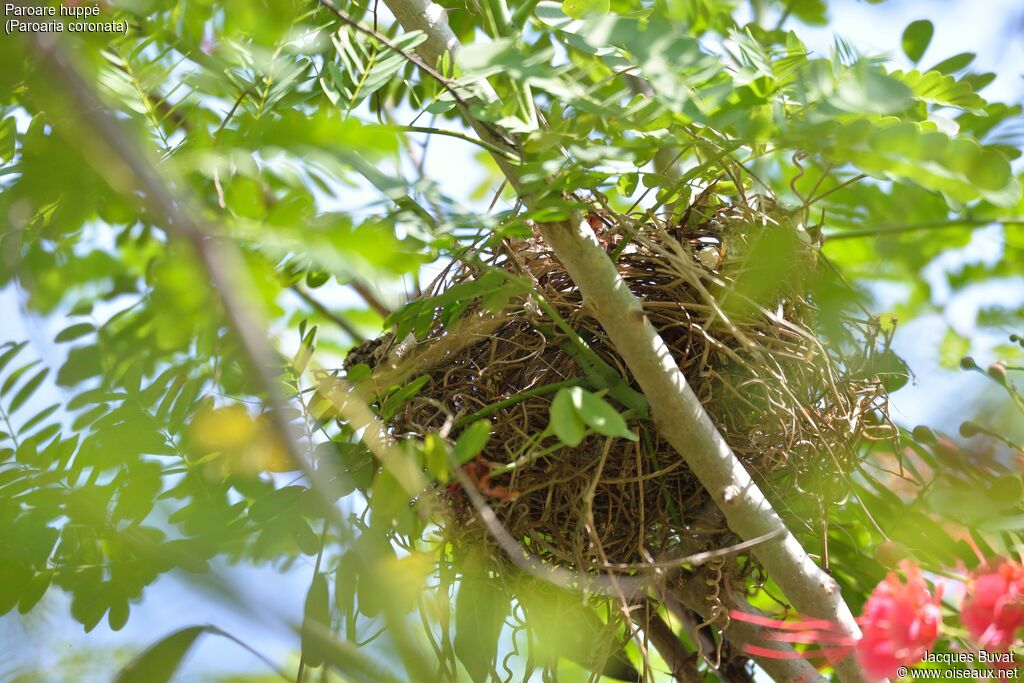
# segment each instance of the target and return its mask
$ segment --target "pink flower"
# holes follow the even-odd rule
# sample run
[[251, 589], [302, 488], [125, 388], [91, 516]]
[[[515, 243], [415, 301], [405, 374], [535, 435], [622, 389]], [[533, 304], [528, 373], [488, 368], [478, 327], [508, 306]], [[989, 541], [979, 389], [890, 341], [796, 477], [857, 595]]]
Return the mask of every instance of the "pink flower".
[[996, 651], [1007, 651], [1016, 640], [1017, 630], [1024, 626], [1024, 565], [1000, 557], [977, 567], [968, 580], [968, 589], [961, 606], [961, 622], [981, 649]]
[[918, 567], [908, 561], [900, 565], [908, 580], [903, 584], [895, 573], [891, 573], [878, 584], [865, 604], [859, 621], [863, 633], [855, 649], [862, 669], [867, 676], [878, 679], [895, 678], [899, 666], [910, 666], [919, 662], [936, 641], [941, 624], [941, 611], [940, 607], [941, 585], [933, 596]]

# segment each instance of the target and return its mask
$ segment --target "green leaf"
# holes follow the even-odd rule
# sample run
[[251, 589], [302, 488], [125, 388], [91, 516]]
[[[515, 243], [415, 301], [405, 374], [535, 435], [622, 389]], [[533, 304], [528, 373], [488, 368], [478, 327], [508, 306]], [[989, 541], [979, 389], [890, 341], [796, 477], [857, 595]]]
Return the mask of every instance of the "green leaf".
[[464, 575], [456, 598], [454, 651], [474, 683], [482, 683], [488, 680], [497, 653], [498, 641], [510, 604], [497, 583], [488, 579], [484, 571]]
[[20, 431], [23, 433], [28, 433], [32, 428], [36, 426], [44, 420], [52, 415], [61, 407], [61, 403], [55, 403], [42, 410], [29, 419], [21, 426]]
[[355, 613], [355, 606], [356, 584], [358, 573], [354, 553], [350, 550], [341, 557], [335, 570], [335, 587], [334, 594], [335, 608], [344, 620]]
[[[378, 528], [389, 529], [396, 529], [401, 533], [409, 530], [413, 525], [416, 518], [409, 505], [410, 495], [391, 471], [385, 469], [379, 473], [373, 481], [370, 499], [372, 524]], [[361, 611], [367, 613], [360, 599]]]
[[639, 437], [630, 430], [621, 415], [606, 401], [594, 394], [579, 387], [568, 389], [572, 401], [572, 405], [580, 419], [589, 427], [598, 433], [606, 436], [623, 438], [633, 441], [638, 441]]
[[574, 447], [581, 443], [585, 434], [585, 428], [584, 424], [577, 414], [573, 404], [573, 398], [570, 389], [560, 389], [551, 404], [550, 413], [550, 419], [551, 427], [555, 434], [564, 444]]
[[912, 92], [907, 86], [877, 69], [864, 66], [859, 66], [848, 73], [841, 82], [835, 95], [831, 100], [832, 104], [846, 112], [884, 114], [899, 112], [905, 110], [911, 103]]
[[462, 432], [454, 446], [454, 456], [460, 465], [470, 461], [486, 446], [490, 439], [491, 423], [484, 418], [475, 422]]
[[289, 513], [297, 507], [303, 494], [307, 490], [301, 485], [291, 485], [273, 490], [255, 501], [249, 509], [249, 516], [252, 521], [259, 523], [265, 523]]
[[[320, 79], [321, 86], [329, 99], [347, 113], [352, 111], [361, 101], [386, 85], [407, 63], [401, 53], [389, 47], [382, 46], [352, 29], [345, 27], [332, 38], [339, 62], [327, 62], [327, 75]], [[406, 54], [413, 51], [415, 47], [428, 38], [423, 31], [409, 31], [393, 39], [393, 45]]]
[[428, 375], [422, 375], [394, 392], [385, 399], [381, 408], [381, 414], [384, 419], [390, 419], [402, 406], [416, 395], [426, 385], [430, 378]]
[[[638, 65], [657, 96], [664, 104], [696, 116], [730, 93], [731, 87], [705, 89], [701, 87], [722, 72], [722, 61], [705, 52], [698, 41], [688, 36], [683, 36], [671, 22], [653, 20], [640, 22], [609, 14], [593, 17], [583, 22], [571, 21], [562, 28], [567, 31], [573, 30], [581, 40], [572, 43], [573, 47], [590, 50], [602, 54], [611, 46], [626, 50], [634, 56], [630, 63]], [[695, 91], [701, 92], [698, 105], [694, 100]], [[595, 111], [605, 111], [599, 104]], [[622, 63], [615, 63], [617, 69]]]
[[464, 73], [484, 78], [499, 69], [510, 68], [515, 64], [523, 62], [523, 55], [516, 47], [516, 42], [509, 38], [502, 38], [491, 41], [470, 44], [459, 51], [458, 62]]
[[50, 571], [45, 571], [36, 574], [30, 581], [20, 599], [18, 606], [19, 613], [26, 614], [42, 599], [50, 585], [54, 574]]
[[870, 369], [888, 392], [895, 392], [907, 384], [910, 378], [910, 371], [905, 362], [893, 350], [887, 349], [875, 356]]
[[95, 330], [95, 326], [90, 323], [80, 323], [69, 326], [56, 335], [55, 341], [59, 343], [75, 340], [88, 334]]
[[30, 362], [11, 373], [0, 388], [0, 396], [6, 396], [17, 383], [19, 379], [31, 369], [39, 364], [41, 361], [37, 359]]
[[935, 71], [948, 74], [964, 69], [972, 63], [976, 56], [975, 53], [964, 52], [956, 55], [940, 62], [928, 70]]
[[198, 637], [208, 630], [202, 626], [194, 626], [182, 629], [167, 636], [151, 646], [119, 672], [113, 683], [168, 683], [179, 667], [182, 661]]
[[936, 71], [920, 72], [915, 70], [905, 73], [898, 71], [890, 73], [890, 77], [900, 81], [910, 88], [916, 98], [929, 104], [957, 107], [978, 114], [984, 114], [985, 108], [985, 101], [981, 96], [977, 95], [970, 83]]
[[791, 13], [791, 14], [802, 22], [811, 25], [824, 25], [828, 23], [827, 8], [827, 3], [823, 0], [786, 0], [785, 6]]
[[9, 346], [9, 348], [0, 355], [0, 372], [2, 372], [9, 362], [26, 346], [28, 342], [21, 342], [17, 344], [11, 344], [9, 343], [2, 346]]
[[300, 346], [292, 360], [292, 366], [296, 376], [301, 376], [305, 370], [316, 349], [316, 337], [318, 330], [318, 326], [314, 325], [305, 335], [302, 339]]
[[9, 409], [11, 413], [16, 412], [33, 394], [38, 388], [49, 373], [49, 368], [44, 368], [31, 378], [18, 392], [12, 400]]
[[12, 116], [4, 118], [0, 125], [0, 163], [6, 163], [14, 158], [16, 150], [16, 143], [17, 135], [15, 118]]
[[610, 0], [563, 0], [561, 7], [563, 12], [568, 16], [577, 19], [581, 19], [586, 16], [590, 15], [607, 14], [610, 10]]
[[898, 180], [911, 180], [926, 188], [939, 191], [955, 201], [966, 202], [982, 197], [999, 206], [1011, 206], [1020, 199], [1021, 187], [1011, 172], [1010, 164], [1000, 151], [982, 146], [965, 136], [951, 137], [937, 130], [932, 122], [913, 123], [889, 117], [870, 124], [866, 120], [839, 126], [831, 122], [827, 129], [819, 127], [817, 140], [808, 140], [809, 147], [831, 138], [835, 143], [833, 162], [850, 162], [874, 177]]
[[317, 634], [329, 632], [330, 626], [330, 607], [328, 587], [325, 574], [319, 573], [313, 578], [306, 597], [302, 635], [302, 650], [305, 661], [311, 666], [320, 666], [325, 661], [326, 655], [322, 638], [318, 638]]
[[970, 352], [970, 341], [956, 332], [953, 328], [948, 328], [939, 346], [939, 363], [941, 367], [952, 370], [959, 367], [961, 359]]
[[99, 375], [102, 371], [101, 355], [97, 346], [83, 346], [70, 349], [66, 361], [58, 373], [57, 380], [58, 385], [65, 387], [70, 387], [89, 378]]
[[108, 614], [108, 624], [112, 631], [119, 631], [126, 625], [130, 611], [128, 600], [122, 596], [119, 596], [112, 600]]
[[23, 597], [25, 592], [29, 587], [34, 575], [30, 566], [25, 562], [17, 558], [11, 558], [5, 557], [3, 562], [0, 562], [0, 616], [13, 609]]
[[447, 484], [450, 472], [449, 449], [447, 442], [434, 432], [430, 432], [424, 436], [422, 447], [423, 460], [427, 472], [431, 479], [438, 481], [443, 484]]
[[911, 61], [916, 64], [920, 60], [931, 41], [934, 33], [934, 27], [931, 21], [926, 20], [918, 20], [910, 23], [903, 32], [901, 44], [904, 52]]
[[375, 659], [367, 655], [365, 651], [349, 641], [336, 639], [328, 633], [319, 633], [315, 636], [320, 642], [320, 646], [324, 653], [326, 661], [342, 673], [346, 681], [350, 680], [356, 683], [401, 683], [400, 679], [395, 676], [390, 670]]
[[630, 681], [640, 680], [640, 676], [631, 663], [623, 645], [616, 635], [616, 626], [604, 623], [588, 600], [581, 594], [530, 578], [516, 585], [516, 597], [527, 613], [526, 624], [534, 633], [538, 654], [542, 660], [563, 657], [579, 664], [590, 671], [603, 662], [603, 675], [617, 680]]

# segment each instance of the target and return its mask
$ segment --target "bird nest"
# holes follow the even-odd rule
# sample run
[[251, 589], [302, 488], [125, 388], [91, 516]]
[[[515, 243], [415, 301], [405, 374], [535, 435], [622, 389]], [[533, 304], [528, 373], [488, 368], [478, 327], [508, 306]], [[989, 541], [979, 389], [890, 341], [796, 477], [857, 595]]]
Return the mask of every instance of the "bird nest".
[[[887, 352], [873, 323], [844, 318], [843, 337], [824, 343], [819, 332], [818, 284], [829, 274], [818, 244], [797, 215], [763, 196], [732, 203], [704, 196], [673, 224], [591, 213], [590, 224], [721, 434], [775, 505], [799, 529], [809, 529], [806, 514], [843, 497], [863, 440], [889, 437], [884, 380], [876, 371], [878, 354]], [[650, 419], [634, 411], [628, 425], [640, 438], [636, 441], [591, 434], [575, 447], [563, 446], [547, 431], [555, 389], [574, 382], [593, 390], [591, 376], [566, 328], [576, 331], [589, 348], [638, 392], [638, 386], [561, 264], [537, 235], [499, 242], [472, 262], [454, 262], [423, 296], [437, 296], [496, 269], [532, 286], [534, 293], [512, 298], [494, 331], [471, 341], [429, 370], [422, 389], [389, 419], [394, 435], [420, 437], [456, 426], [454, 437], [470, 415], [491, 421], [491, 438], [481, 454], [465, 468], [507, 531], [541, 560], [586, 573], [631, 568], [687, 553], [722, 548], [736, 541], [683, 457], [660, 435]], [[477, 513], [457, 485], [439, 489], [450, 513], [449, 534], [485, 535]], [[419, 338], [426, 345], [450, 334], [442, 321], [445, 311], [437, 307], [433, 327]], [[376, 345], [379, 359], [400, 344], [392, 339]], [[610, 393], [603, 398], [626, 412]]]

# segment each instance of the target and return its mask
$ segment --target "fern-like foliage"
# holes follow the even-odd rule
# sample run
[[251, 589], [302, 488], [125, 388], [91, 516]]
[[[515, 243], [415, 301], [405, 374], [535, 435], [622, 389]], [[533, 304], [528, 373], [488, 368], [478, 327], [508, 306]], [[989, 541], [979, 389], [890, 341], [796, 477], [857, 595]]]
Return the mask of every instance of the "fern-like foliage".
[[927, 103], [939, 106], [955, 107], [973, 113], [980, 113], [984, 111], [985, 101], [977, 94], [969, 83], [947, 74], [931, 71], [922, 73], [916, 70], [907, 72], [897, 71], [888, 74], [893, 78], [902, 82], [909, 87], [917, 98]]
[[395, 38], [392, 44], [402, 53], [364, 36], [346, 26], [332, 36], [338, 60], [326, 62], [325, 72], [320, 79], [320, 84], [327, 97], [347, 114], [368, 97], [382, 88], [405, 66], [406, 61], [401, 53], [409, 54], [428, 37], [422, 31], [412, 31]]

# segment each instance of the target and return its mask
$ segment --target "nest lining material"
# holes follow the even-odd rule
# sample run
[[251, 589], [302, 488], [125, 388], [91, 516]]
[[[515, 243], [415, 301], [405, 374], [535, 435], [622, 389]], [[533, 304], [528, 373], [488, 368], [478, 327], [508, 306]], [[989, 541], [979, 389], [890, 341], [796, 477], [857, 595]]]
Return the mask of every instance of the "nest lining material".
[[[714, 207], [694, 205], [676, 225], [620, 220], [600, 237], [616, 260], [621, 275], [638, 299], [720, 432], [780, 512], [796, 523], [793, 500], [813, 497], [818, 511], [822, 496], [836, 500], [845, 495], [845, 476], [855, 465], [861, 440], [886, 437], [886, 393], [881, 380], [869, 372], [876, 349], [876, 329], [849, 324], [846, 342], [826, 348], [813, 331], [816, 304], [809, 288], [822, 269], [816, 244], [801, 238], [802, 225], [768, 197]], [[567, 349], [568, 338], [532, 298], [523, 298], [504, 311], [506, 321], [490, 336], [466, 346], [443, 365], [429, 370], [427, 384], [390, 422], [396, 436], [420, 436], [513, 397], [521, 399], [491, 413], [492, 439], [472, 468], [488, 473], [490, 504], [507, 530], [541, 559], [581, 571], [606, 571], [728, 546], [736, 541], [697, 478], [647, 418], [630, 420], [630, 427], [641, 436], [637, 442], [591, 434], [577, 447], [564, 447], [538, 458], [522, 458], [558, 443], [554, 436], [536, 441], [548, 425], [553, 385], [575, 379], [586, 387], [586, 372]], [[582, 297], [554, 255], [537, 236], [504, 244], [488, 256], [488, 265], [525, 278], [601, 358], [636, 388], [625, 366], [583, 304]], [[452, 513], [447, 532], [480, 538], [484, 531], [458, 490], [446, 490]], [[481, 275], [482, 269], [455, 263], [432, 286], [426, 297]], [[439, 323], [425, 341], [445, 334]]]

